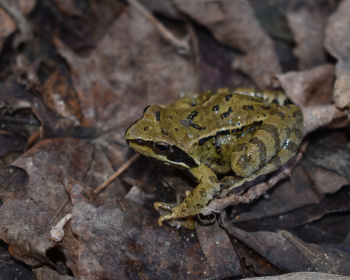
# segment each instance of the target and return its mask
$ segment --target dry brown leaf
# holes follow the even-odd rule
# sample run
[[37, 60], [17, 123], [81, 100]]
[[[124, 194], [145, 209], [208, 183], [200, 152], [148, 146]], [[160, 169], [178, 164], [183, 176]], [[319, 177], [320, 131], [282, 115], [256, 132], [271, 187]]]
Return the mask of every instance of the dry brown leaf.
[[205, 256], [206, 260], [210, 267], [217, 277], [224, 278], [242, 275], [242, 272], [239, 260], [234, 250], [233, 246], [229, 237], [225, 231], [220, 227], [216, 220], [212, 225], [202, 225], [196, 224], [196, 231], [199, 243], [201, 244], [201, 248]]
[[304, 117], [304, 135], [306, 135], [312, 132], [321, 127], [325, 126], [329, 124], [333, 121], [335, 120], [346, 116], [348, 112], [346, 110], [344, 111], [340, 110], [333, 105], [326, 105], [320, 106], [322, 105], [318, 106], [304, 108], [302, 109]]
[[320, 5], [312, 7], [302, 6], [299, 9], [294, 6], [292, 1], [286, 15], [289, 25], [293, 33], [297, 46], [294, 50], [294, 55], [298, 58], [299, 66], [299, 70], [305, 70], [326, 62], [326, 53], [323, 47], [324, 35], [324, 28], [326, 24], [327, 14], [327, 10]]
[[326, 29], [325, 47], [333, 56], [339, 60], [336, 67], [336, 81], [334, 87], [333, 98], [338, 108], [350, 107], [350, 67], [349, 63], [350, 53], [350, 34], [348, 28], [350, 24], [350, 20], [349, 16], [350, 10], [350, 0], [345, 0], [340, 3], [336, 12], [335, 12], [329, 17]]
[[0, 208], [1, 223], [0, 238], [8, 243], [11, 255], [33, 266], [38, 266], [46, 263], [51, 265], [63, 274], [67, 269], [66, 265], [75, 271], [76, 255], [74, 251], [76, 241], [72, 234], [65, 238], [62, 244], [58, 246], [50, 239], [49, 228], [55, 221], [71, 211], [69, 199], [62, 183], [62, 177], [71, 176], [78, 179], [82, 179], [88, 168], [93, 149], [86, 140], [57, 138], [52, 140], [42, 141], [12, 164], [24, 169], [29, 177], [28, 183]]
[[79, 243], [78, 255], [80, 259], [76, 276], [83, 279], [90, 279], [94, 278], [111, 279], [117, 275], [119, 279], [145, 279], [149, 278], [176, 279], [188, 279], [209, 278], [213, 275], [207, 266], [194, 235], [188, 235], [186, 240], [182, 239], [181, 234], [173, 230], [169, 231], [164, 228], [159, 228], [154, 220], [154, 210], [150, 210], [150, 196], [144, 193], [137, 187], [132, 188], [126, 198], [115, 201], [94, 201], [92, 192], [78, 182], [66, 181], [66, 187], [71, 197], [73, 205], [72, 215], [72, 229], [78, 237]]
[[[348, 275], [350, 267], [348, 266], [350, 259], [350, 254], [346, 252], [346, 250], [337, 249], [336, 246], [330, 247], [320, 245], [308, 244], [302, 241], [287, 231], [269, 232], [265, 231], [253, 232], [246, 232], [225, 222], [224, 223], [224, 228], [228, 231], [230, 235], [245, 243], [249, 247], [264, 257], [268, 257], [269, 262], [285, 272], [306, 271], [311, 270], [321, 272], [337, 274], [344, 274]], [[282, 257], [279, 249], [283, 247], [283, 257]]]
[[298, 273], [290, 273], [282, 275], [276, 276], [260, 277], [256, 277], [248, 278], [251, 280], [347, 280], [348, 278], [347, 276], [343, 276], [332, 274], [327, 273], [309, 272], [300, 272]]
[[8, 38], [16, 29], [16, 25], [14, 21], [11, 17], [4, 9], [0, 8], [0, 51], [2, 48], [4, 43]]
[[244, 53], [245, 55], [240, 57], [236, 57], [233, 63], [234, 69], [242, 71], [251, 77], [259, 88], [264, 88], [269, 85], [271, 76], [281, 72], [281, 68], [277, 57], [274, 50], [274, 45], [272, 41], [261, 27], [254, 15], [254, 11], [248, 1], [238, 0], [240, 1], [229, 1], [221, 0], [217, 1], [183, 0], [172, 0], [179, 10], [194, 19], [195, 21], [209, 29], [213, 35], [220, 43], [224, 44]]
[[36, 279], [31, 270], [28, 266], [23, 266], [23, 264], [15, 260], [9, 253], [7, 249], [7, 246], [2, 242], [0, 245], [0, 263], [1, 279], [17, 279], [36, 280]]
[[23, 0], [18, 1], [6, 0], [0, 0], [0, 4], [5, 11], [12, 17], [16, 24], [17, 28], [19, 32], [14, 40], [14, 45], [16, 49], [20, 43], [24, 42], [28, 42], [32, 40], [34, 36], [33, 31], [25, 16], [29, 14], [36, 4], [36, 0], [31, 0], [27, 1]]
[[274, 83], [276, 87], [282, 87], [290, 99], [296, 104], [302, 107], [330, 104], [332, 99], [332, 92], [334, 77], [334, 66], [330, 64], [324, 64], [308, 70], [302, 71], [294, 71], [276, 75]]
[[0, 151], [0, 155], [1, 157], [12, 151], [19, 151], [23, 150], [24, 146], [25, 146], [26, 140], [25, 138], [19, 135], [13, 134], [9, 134], [11, 135], [0, 135], [0, 144], [1, 142]]
[[[171, 98], [175, 98], [181, 92], [192, 92], [196, 85], [194, 77], [194, 70], [190, 63], [172, 51], [171, 46], [165, 44], [152, 23], [140, 15], [133, 8], [129, 8], [115, 23], [94, 51], [87, 58], [79, 57], [63, 45], [57, 40], [58, 51], [67, 61], [71, 68], [73, 85], [78, 97], [83, 117], [83, 127], [99, 126], [103, 123], [108, 126], [114, 126], [118, 123], [132, 122], [145, 106], [154, 102], [166, 104]], [[135, 95], [140, 103], [135, 104]]]

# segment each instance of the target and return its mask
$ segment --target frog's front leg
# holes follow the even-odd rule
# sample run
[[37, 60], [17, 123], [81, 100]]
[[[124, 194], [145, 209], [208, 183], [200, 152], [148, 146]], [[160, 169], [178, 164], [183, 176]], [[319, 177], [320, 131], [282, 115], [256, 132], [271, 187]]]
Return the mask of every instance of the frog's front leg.
[[193, 191], [186, 197], [182, 203], [174, 207], [168, 204], [161, 202], [155, 202], [154, 206], [157, 211], [161, 208], [165, 209], [171, 212], [170, 214], [164, 215], [159, 218], [158, 222], [160, 227], [164, 221], [175, 219], [179, 219], [193, 216], [199, 213], [201, 209], [207, 205], [214, 197], [220, 190], [220, 184], [215, 173], [206, 165], [201, 165], [201, 166], [193, 168], [190, 171], [197, 179], [199, 183]]

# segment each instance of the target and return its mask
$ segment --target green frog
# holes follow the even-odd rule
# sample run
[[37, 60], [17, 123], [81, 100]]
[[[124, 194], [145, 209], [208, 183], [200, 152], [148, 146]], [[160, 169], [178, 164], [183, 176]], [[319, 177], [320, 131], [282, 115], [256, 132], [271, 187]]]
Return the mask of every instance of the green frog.
[[303, 116], [299, 107], [292, 104], [287, 104], [287, 98], [283, 93], [276, 91], [262, 91], [245, 88], [230, 89], [226, 88], [213, 91], [208, 91], [200, 95], [186, 96], [167, 106], [152, 105], [145, 108], [142, 118], [131, 124], [125, 133], [125, 139], [131, 149], [147, 157], [154, 158], [163, 162], [189, 171], [198, 182], [196, 188], [179, 204], [175, 206], [162, 202], [156, 202], [154, 206], [158, 210], [162, 208], [171, 212], [160, 217], [158, 221], [160, 226], [165, 221], [173, 219], [180, 219], [194, 216], [214, 198], [220, 194], [222, 186], [219, 181], [218, 176], [230, 174], [238, 178], [229, 188], [235, 188], [262, 175], [275, 171], [295, 155], [301, 142], [303, 134]]

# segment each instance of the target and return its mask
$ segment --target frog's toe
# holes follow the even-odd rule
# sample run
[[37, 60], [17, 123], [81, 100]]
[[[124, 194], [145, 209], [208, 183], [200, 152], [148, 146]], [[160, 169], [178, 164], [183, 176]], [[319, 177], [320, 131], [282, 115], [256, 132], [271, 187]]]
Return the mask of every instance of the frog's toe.
[[158, 211], [159, 211], [160, 208], [164, 209], [168, 211], [172, 211], [173, 208], [174, 207], [166, 203], [162, 202], [155, 202], [154, 205], [155, 210]]
[[174, 217], [173, 213], [165, 215], [164, 215], [159, 218], [158, 221], [158, 225], [161, 226], [163, 225], [161, 224], [165, 221], [167, 221], [173, 219]]

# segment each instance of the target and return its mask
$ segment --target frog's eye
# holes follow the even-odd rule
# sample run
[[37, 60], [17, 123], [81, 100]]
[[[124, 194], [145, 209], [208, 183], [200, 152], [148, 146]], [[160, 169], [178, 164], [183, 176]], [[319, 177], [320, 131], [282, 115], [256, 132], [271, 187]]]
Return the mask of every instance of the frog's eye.
[[147, 110], [151, 105], [147, 105], [149, 106], [145, 107], [145, 109], [144, 109], [143, 113], [144, 115]]
[[165, 153], [169, 151], [170, 147], [170, 145], [164, 142], [156, 142], [154, 145], [156, 151], [161, 153]]

